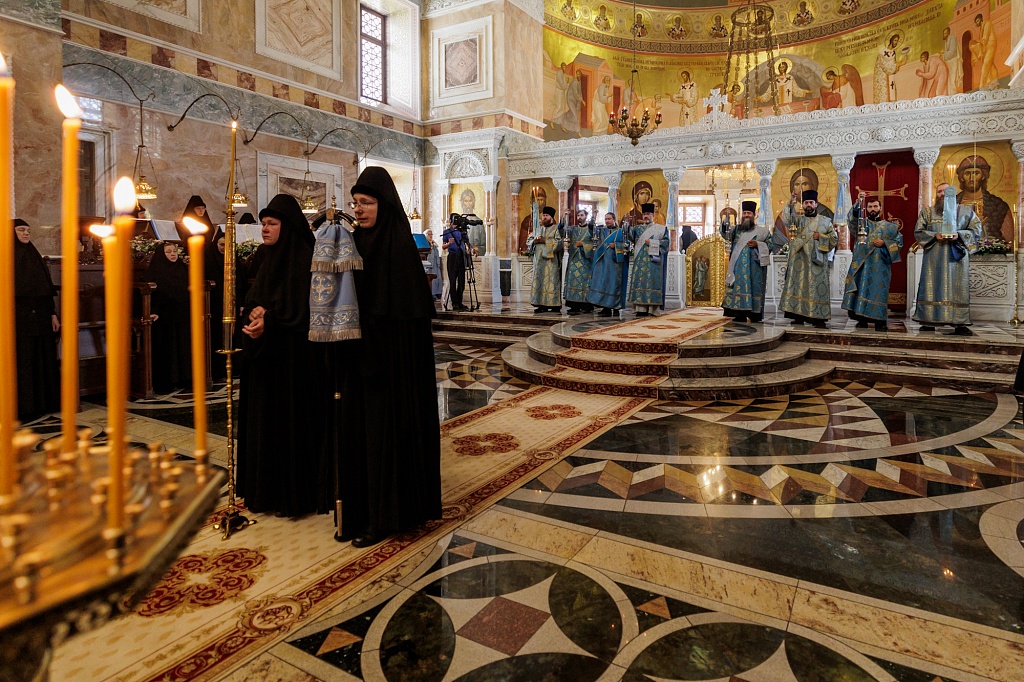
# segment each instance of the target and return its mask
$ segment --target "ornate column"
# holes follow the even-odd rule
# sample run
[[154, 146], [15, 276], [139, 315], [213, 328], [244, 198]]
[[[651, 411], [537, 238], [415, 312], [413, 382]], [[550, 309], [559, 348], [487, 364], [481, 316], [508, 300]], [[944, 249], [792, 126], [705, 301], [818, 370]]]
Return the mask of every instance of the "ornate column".
[[616, 218], [620, 218], [617, 213], [618, 201], [618, 190], [622, 177], [622, 173], [615, 173], [613, 174], [605, 175], [604, 179], [608, 185], [609, 201], [608, 211], [616, 214]]
[[450, 195], [451, 189], [450, 181], [446, 179], [435, 181], [435, 191], [440, 197], [441, 213], [441, 221], [447, 225], [449, 215], [451, 211]]
[[919, 201], [918, 210], [919, 212], [928, 206], [932, 204], [934, 195], [933, 184], [932, 180], [933, 176], [933, 168], [938, 158], [940, 152], [940, 148], [914, 148], [914, 158], [919, 167]]
[[757, 214], [755, 218], [757, 225], [763, 225], [767, 227], [771, 230], [774, 224], [774, 216], [771, 205], [771, 180], [777, 166], [777, 160], [756, 162], [756, 169], [760, 177], [760, 181], [759, 185], [760, 191]]
[[519, 232], [519, 196], [522, 186], [522, 182], [517, 180], [515, 181], [510, 181], [509, 184], [511, 194], [510, 199], [510, 208], [511, 216], [509, 222], [507, 241], [508, 253], [513, 256], [519, 252], [521, 246], [518, 244]]
[[832, 156], [832, 163], [837, 173], [838, 179], [838, 188], [835, 211], [835, 221], [838, 227], [838, 234], [839, 238], [837, 250], [850, 251], [850, 240], [847, 216], [852, 205], [849, 186], [850, 180], [850, 173], [855, 163], [856, 154]]
[[571, 187], [575, 179], [574, 175], [573, 176], [559, 177], [552, 178], [553, 184], [558, 192], [558, 214], [556, 218], [556, 222], [561, 221], [561, 217], [568, 208], [568, 191]]
[[686, 169], [684, 167], [673, 169], [663, 169], [663, 174], [668, 184], [667, 199], [668, 204], [665, 206], [667, 226], [670, 232], [671, 252], [675, 252], [678, 248], [678, 197], [679, 185]]
[[1024, 241], [1022, 238], [1021, 221], [1021, 216], [1024, 211], [1024, 141], [1012, 141], [1011, 146], [1012, 151], [1018, 162], [1018, 183], [1016, 203], [1015, 228], [1018, 246]]
[[496, 215], [495, 195], [497, 186], [500, 180], [499, 176], [492, 176], [484, 179], [483, 183], [485, 191], [485, 215], [483, 216], [485, 231], [485, 253], [480, 255], [492, 256], [496, 254], [496, 226], [495, 213]]

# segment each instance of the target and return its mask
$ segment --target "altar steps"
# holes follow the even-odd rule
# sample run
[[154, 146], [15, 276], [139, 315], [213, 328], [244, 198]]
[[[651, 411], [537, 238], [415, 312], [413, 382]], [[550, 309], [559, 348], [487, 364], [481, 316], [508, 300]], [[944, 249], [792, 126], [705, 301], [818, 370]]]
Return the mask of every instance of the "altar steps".
[[438, 318], [433, 321], [432, 328], [435, 342], [482, 346], [506, 347], [549, 327], [556, 322], [569, 319], [554, 313], [533, 316], [504, 314], [439, 311]]

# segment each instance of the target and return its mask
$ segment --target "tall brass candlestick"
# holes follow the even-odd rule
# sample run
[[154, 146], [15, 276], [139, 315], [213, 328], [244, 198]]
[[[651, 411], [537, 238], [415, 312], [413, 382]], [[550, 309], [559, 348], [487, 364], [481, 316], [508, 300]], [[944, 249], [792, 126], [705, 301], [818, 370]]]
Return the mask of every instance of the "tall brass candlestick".
[[14, 491], [16, 472], [15, 453], [12, 442], [17, 415], [16, 352], [14, 300], [14, 234], [12, 216], [13, 208], [11, 192], [13, 177], [13, 121], [15, 80], [10, 76], [4, 57], [0, 53], [0, 509], [13, 502], [12, 495]]
[[79, 318], [78, 301], [79, 279], [78, 257], [79, 237], [78, 213], [79, 187], [78, 181], [79, 151], [78, 133], [81, 128], [82, 112], [71, 93], [62, 85], [57, 85], [56, 96], [60, 110], [65, 117], [63, 124], [62, 185], [62, 198], [61, 331], [61, 403], [62, 427], [61, 452], [67, 454], [77, 451], [76, 418], [78, 406], [79, 376], [79, 360], [78, 337]]

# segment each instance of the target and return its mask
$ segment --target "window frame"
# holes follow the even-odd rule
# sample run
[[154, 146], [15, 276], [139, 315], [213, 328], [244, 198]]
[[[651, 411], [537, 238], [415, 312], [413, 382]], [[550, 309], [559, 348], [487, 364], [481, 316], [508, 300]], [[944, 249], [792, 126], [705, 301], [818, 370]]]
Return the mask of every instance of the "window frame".
[[[680, 202], [679, 207], [678, 224], [681, 226], [688, 225], [692, 227], [703, 227], [705, 223], [707, 211], [707, 207], [704, 203], [696, 202]], [[688, 221], [685, 219], [686, 215], [686, 209], [691, 207], [700, 209], [702, 218], [699, 222]]]
[[[388, 57], [388, 15], [374, 9], [364, 4], [359, 4], [359, 27], [360, 54], [359, 65], [359, 97], [366, 102], [388, 105], [389, 94], [388, 89], [388, 72], [389, 68]], [[382, 99], [378, 100], [365, 93], [363, 45], [365, 41], [378, 46], [381, 50], [381, 93]], [[381, 38], [377, 39], [363, 31], [363, 13], [369, 13], [379, 18], [381, 22]]]

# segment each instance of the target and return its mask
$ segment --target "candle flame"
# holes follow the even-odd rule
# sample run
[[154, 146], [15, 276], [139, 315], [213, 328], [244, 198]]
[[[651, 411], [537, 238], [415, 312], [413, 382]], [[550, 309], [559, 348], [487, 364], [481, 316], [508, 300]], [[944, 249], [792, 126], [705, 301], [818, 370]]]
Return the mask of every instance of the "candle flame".
[[102, 224], [94, 224], [89, 227], [89, 232], [95, 236], [101, 238], [105, 238], [113, 234], [114, 230], [113, 226]]
[[78, 119], [82, 118], [83, 113], [72, 94], [61, 83], [55, 87], [55, 93], [58, 106], [61, 112], [66, 119]]
[[238, 129], [237, 128], [237, 121], [232, 120], [231, 126], [232, 130]]
[[10, 75], [7, 63], [2, 53], [0, 53], [0, 76], [6, 77]]
[[122, 177], [116, 184], [114, 190], [114, 206], [118, 213], [127, 213], [133, 211], [137, 203], [133, 182], [131, 178], [127, 177]]
[[208, 227], [206, 225], [195, 219], [190, 217], [183, 217], [182, 222], [192, 235], [201, 235], [208, 231]]

